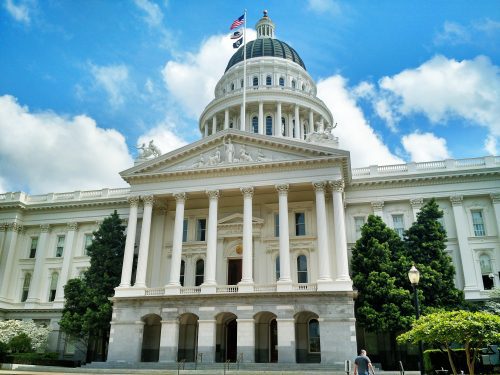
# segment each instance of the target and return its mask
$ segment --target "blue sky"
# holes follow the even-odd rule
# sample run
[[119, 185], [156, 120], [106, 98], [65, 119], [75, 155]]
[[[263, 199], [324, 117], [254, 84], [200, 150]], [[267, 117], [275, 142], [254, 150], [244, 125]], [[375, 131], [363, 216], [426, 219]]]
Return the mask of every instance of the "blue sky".
[[330, 108], [338, 124], [335, 134], [340, 137], [340, 147], [351, 151], [352, 166], [475, 157], [498, 153], [500, 129], [500, 3], [496, 1], [345, 1], [323, 0], [252, 1], [136, 0], [125, 1], [95, 0], [78, 1], [0, 0], [0, 191], [22, 191], [36, 193], [124, 186], [117, 172], [130, 167], [137, 153], [136, 144], [153, 139], [164, 153], [199, 138], [197, 117], [213, 96], [213, 89], [233, 52], [228, 27], [247, 7], [249, 28], [253, 28], [265, 8], [276, 25], [277, 37], [293, 46], [301, 56], [309, 73], [318, 84], [318, 95]]

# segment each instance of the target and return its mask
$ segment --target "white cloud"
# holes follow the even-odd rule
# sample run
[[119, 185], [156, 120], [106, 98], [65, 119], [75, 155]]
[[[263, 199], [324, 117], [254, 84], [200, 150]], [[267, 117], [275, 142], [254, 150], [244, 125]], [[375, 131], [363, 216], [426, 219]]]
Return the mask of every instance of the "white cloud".
[[125, 92], [129, 90], [130, 85], [128, 68], [124, 65], [120, 65], [98, 66], [90, 63], [90, 69], [96, 84], [106, 91], [109, 103], [113, 108], [119, 107], [125, 103]]
[[14, 0], [5, 0], [5, 5], [4, 3], [5, 8], [12, 17], [17, 21], [22, 23], [29, 24], [31, 20], [30, 14], [30, 10], [26, 2], [21, 1], [16, 4]]
[[151, 27], [156, 27], [160, 26], [163, 20], [163, 14], [158, 4], [153, 3], [147, 0], [134, 0], [136, 6], [145, 12], [144, 18], [146, 22]]
[[467, 43], [471, 40], [470, 34], [467, 28], [458, 23], [454, 22], [446, 21], [443, 26], [443, 30], [438, 33], [434, 38], [434, 45], [455, 45], [460, 44]]
[[187, 144], [188, 142], [178, 136], [175, 132], [175, 125], [171, 123], [167, 120], [159, 124], [155, 127], [149, 130], [144, 134], [139, 137], [137, 142], [139, 146], [144, 143], [148, 144], [152, 139], [155, 145], [159, 148], [162, 154], [165, 154], [171, 151], [181, 147]]
[[308, 0], [308, 8], [317, 13], [324, 14], [338, 15], [341, 13], [341, 9], [340, 5], [337, 1], [331, 0]]
[[499, 154], [497, 146], [498, 143], [496, 138], [490, 134], [486, 139], [484, 143], [484, 149], [491, 155], [497, 155]]
[[428, 132], [426, 133], [415, 132], [408, 135], [403, 136], [402, 140], [402, 144], [406, 152], [410, 154], [411, 161], [416, 162], [421, 162], [446, 159], [451, 158], [449, 151], [448, 151], [445, 139], [438, 137], [433, 134]]
[[[168, 61], [162, 71], [164, 81], [169, 92], [176, 102], [178, 102], [191, 118], [197, 119], [205, 107], [214, 97], [214, 93], [215, 85], [222, 76], [225, 68], [230, 58], [236, 51], [232, 46], [232, 42], [227, 35], [216, 35], [210, 37], [204, 41], [197, 52], [184, 54], [179, 61]], [[247, 41], [255, 39], [256, 35], [255, 30], [247, 29]]]
[[43, 193], [125, 186], [125, 182], [117, 175], [121, 171], [132, 166], [133, 162], [122, 134], [115, 130], [99, 128], [93, 119], [84, 115], [67, 118], [51, 112], [34, 113], [24, 106], [20, 105], [13, 96], [0, 96], [0, 174], [4, 179], [0, 184], [0, 188], [7, 190], [25, 190], [29, 193]]
[[401, 159], [391, 153], [389, 149], [375, 133], [365, 118], [361, 108], [356, 104], [355, 95], [351, 94], [346, 86], [347, 82], [341, 75], [336, 75], [318, 82], [318, 97], [322, 99], [332, 112], [338, 125], [334, 132], [335, 136], [339, 137], [340, 148], [347, 150], [351, 152], [351, 160], [353, 167], [367, 166], [373, 164], [395, 164], [404, 163]]
[[486, 56], [479, 56], [471, 60], [465, 60], [459, 61], [441, 56], [436, 56], [414, 69], [408, 69], [391, 77], [384, 77], [379, 81], [379, 85], [382, 90], [378, 95], [389, 104], [393, 118], [415, 114], [424, 114], [432, 123], [444, 123], [455, 116], [468, 121], [472, 125], [477, 125], [487, 128], [491, 136], [497, 139], [500, 135], [500, 84], [500, 68], [493, 64]]

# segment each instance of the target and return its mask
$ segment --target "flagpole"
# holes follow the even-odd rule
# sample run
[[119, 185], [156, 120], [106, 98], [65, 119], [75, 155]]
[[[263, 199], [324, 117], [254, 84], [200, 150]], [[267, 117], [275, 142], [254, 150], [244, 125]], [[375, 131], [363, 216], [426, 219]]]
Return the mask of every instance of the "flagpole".
[[245, 8], [244, 13], [244, 17], [243, 38], [243, 53], [244, 57], [243, 82], [243, 99], [242, 108], [243, 108], [242, 112], [242, 116], [240, 130], [245, 131], [246, 129], [245, 121], [246, 119], [246, 27], [247, 11]]

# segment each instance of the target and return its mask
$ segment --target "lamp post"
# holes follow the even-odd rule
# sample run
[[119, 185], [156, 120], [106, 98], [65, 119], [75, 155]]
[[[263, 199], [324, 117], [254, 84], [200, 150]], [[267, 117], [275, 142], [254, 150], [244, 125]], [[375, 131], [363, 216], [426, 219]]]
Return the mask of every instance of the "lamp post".
[[[410, 269], [408, 273], [408, 277], [413, 288], [415, 308], [415, 313], [417, 321], [420, 316], [419, 305], [419, 301], [418, 297], [417, 288], [419, 281], [420, 277], [420, 273], [417, 268], [413, 265], [411, 269]], [[419, 365], [420, 375], [424, 375], [423, 358], [423, 345], [422, 341], [419, 341]]]

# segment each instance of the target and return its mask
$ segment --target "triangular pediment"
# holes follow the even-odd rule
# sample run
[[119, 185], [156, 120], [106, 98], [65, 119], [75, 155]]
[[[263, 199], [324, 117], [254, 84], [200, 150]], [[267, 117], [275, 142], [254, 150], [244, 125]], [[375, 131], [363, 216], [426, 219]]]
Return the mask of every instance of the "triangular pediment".
[[349, 153], [346, 151], [287, 138], [281, 138], [250, 133], [232, 129], [227, 129], [161, 156], [143, 163], [121, 172], [122, 177], [127, 181], [131, 178], [143, 176], [194, 173], [224, 169], [256, 167], [264, 164], [268, 166], [318, 159], [340, 159], [346, 168], [349, 164]]

